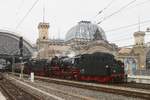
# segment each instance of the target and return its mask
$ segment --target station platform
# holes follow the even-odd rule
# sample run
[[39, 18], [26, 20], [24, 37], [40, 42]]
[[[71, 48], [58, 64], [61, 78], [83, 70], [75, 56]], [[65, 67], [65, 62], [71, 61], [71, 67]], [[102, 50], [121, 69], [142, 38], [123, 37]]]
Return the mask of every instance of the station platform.
[[[40, 100], [109, 100], [111, 96], [111, 100], [119, 100], [117, 99], [124, 100], [140, 100], [140, 98], [127, 97], [128, 96], [119, 95], [108, 93], [107, 93], [100, 91], [89, 90], [84, 88], [75, 87], [66, 85], [58, 84], [54, 83], [46, 82], [39, 80], [35, 80], [34, 82], [30, 82], [30, 80], [28, 80], [28, 78], [21, 79], [18, 77], [11, 75], [7, 76], [7, 79], [12, 80], [10, 81], [14, 83], [18, 85], [17, 86], [21, 87], [25, 90], [31, 93], [36, 95], [40, 95], [42, 99]], [[62, 82], [66, 80], [60, 80]], [[89, 84], [90, 86], [93, 84]], [[82, 84], [87, 84], [85, 83], [84, 83]], [[59, 80], [58, 78], [57, 80]], [[78, 81], [77, 83], [79, 83]]]
[[141, 83], [150, 84], [150, 76], [138, 75], [128, 75], [128, 80], [127, 78], [128, 82], [132, 82]]

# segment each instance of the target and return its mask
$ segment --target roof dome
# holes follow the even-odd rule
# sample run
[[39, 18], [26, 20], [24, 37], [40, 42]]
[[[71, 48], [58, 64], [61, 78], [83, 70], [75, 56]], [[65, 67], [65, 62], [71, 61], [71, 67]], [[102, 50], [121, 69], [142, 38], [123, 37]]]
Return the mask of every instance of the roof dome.
[[67, 33], [66, 35], [66, 39], [67, 41], [75, 38], [88, 39], [93, 40], [97, 39], [95, 40], [106, 40], [105, 31], [104, 33], [103, 29], [96, 24], [93, 24], [89, 21], [82, 21], [78, 22], [78, 24], [70, 29]]

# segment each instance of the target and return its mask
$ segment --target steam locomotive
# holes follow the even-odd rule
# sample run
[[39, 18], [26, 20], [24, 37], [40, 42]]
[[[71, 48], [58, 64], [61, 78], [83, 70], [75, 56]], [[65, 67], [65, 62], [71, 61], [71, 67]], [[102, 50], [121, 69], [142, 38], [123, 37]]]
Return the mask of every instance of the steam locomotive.
[[32, 72], [36, 73], [34, 74], [37, 75], [42, 76], [59, 78], [76, 80], [83, 81], [93, 81], [102, 83], [115, 82], [123, 82], [126, 77], [125, 73], [124, 72], [124, 65], [121, 61], [117, 61], [114, 57], [113, 55], [107, 53], [97, 52], [96, 53], [90, 54], [86, 54], [78, 55], [74, 57], [71, 58], [67, 57], [54, 57], [51, 61], [43, 60], [31, 60], [27, 61], [24, 65], [24, 73], [29, 74]]

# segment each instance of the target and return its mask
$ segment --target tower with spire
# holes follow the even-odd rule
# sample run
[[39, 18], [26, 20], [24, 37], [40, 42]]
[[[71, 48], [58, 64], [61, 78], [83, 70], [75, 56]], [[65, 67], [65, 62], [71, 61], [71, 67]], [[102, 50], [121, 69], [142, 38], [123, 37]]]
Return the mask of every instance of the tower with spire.
[[[39, 52], [42, 51], [45, 53], [43, 54], [38, 55], [40, 56], [40, 58], [47, 57], [48, 56], [48, 52], [46, 50], [48, 49], [49, 45], [49, 34], [48, 36], [49, 32], [49, 30], [48, 32], [50, 25], [49, 27], [49, 23], [46, 23], [45, 20], [45, 6], [43, 6], [43, 22], [41, 22], [38, 24], [38, 28], [39, 36], [36, 43], [37, 44], [37, 48]], [[44, 57], [41, 57], [42, 55]]]
[[138, 65], [137, 69], [140, 70], [142, 70], [146, 68], [146, 62], [145, 64], [146, 60], [146, 52], [147, 50], [145, 46], [145, 38], [144, 40], [145, 36], [145, 32], [144, 31], [140, 31], [140, 16], [138, 19], [139, 24], [137, 33], [136, 31], [135, 33], [134, 31], [134, 42], [133, 51], [135, 55], [136, 53], [137, 57]]

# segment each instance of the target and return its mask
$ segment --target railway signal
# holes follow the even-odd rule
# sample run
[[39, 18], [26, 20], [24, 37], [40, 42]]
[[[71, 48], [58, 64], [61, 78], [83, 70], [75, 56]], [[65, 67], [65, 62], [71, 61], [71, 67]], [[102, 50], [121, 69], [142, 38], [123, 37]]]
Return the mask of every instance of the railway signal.
[[20, 55], [22, 58], [23, 54], [23, 37], [20, 37], [19, 40], [19, 45]]
[[19, 58], [21, 62], [21, 78], [23, 78], [23, 72], [24, 68], [23, 61], [23, 37], [20, 37], [19, 40], [19, 44], [20, 56]]

